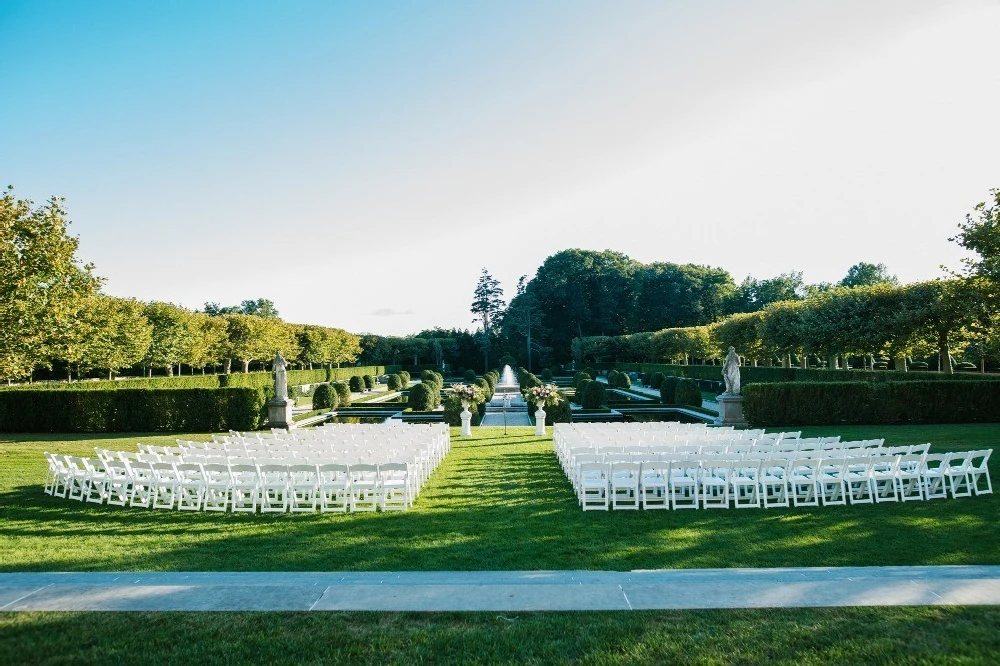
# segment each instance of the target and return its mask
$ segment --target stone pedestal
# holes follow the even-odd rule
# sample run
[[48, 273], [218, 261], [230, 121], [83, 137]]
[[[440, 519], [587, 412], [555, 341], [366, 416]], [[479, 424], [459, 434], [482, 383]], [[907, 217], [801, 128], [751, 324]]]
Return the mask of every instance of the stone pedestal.
[[273, 428], [290, 428], [294, 427], [293, 414], [293, 409], [294, 401], [287, 399], [272, 399], [267, 402], [269, 426]]
[[545, 423], [546, 413], [540, 405], [534, 415], [535, 417], [535, 436], [545, 436]]
[[743, 413], [743, 396], [722, 394], [717, 397], [717, 401], [719, 406], [719, 416], [715, 421], [715, 425], [743, 427], [748, 425]]
[[461, 420], [461, 437], [469, 437], [472, 435], [471, 428], [471, 424], [472, 414], [469, 409], [470, 403], [464, 400], [462, 402], [463, 410], [460, 414]]

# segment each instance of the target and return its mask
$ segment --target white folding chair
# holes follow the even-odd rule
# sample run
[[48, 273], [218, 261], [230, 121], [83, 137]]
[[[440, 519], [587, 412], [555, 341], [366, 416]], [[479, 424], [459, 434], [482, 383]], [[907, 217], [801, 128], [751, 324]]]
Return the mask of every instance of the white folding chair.
[[74, 456], [63, 456], [68, 472], [68, 491], [67, 498], [73, 500], [83, 501], [89, 489], [88, 477], [89, 475], [82, 458]]
[[395, 510], [407, 510], [410, 496], [410, 472], [406, 463], [384, 463], [378, 465], [379, 485], [381, 489], [380, 498], [380, 504], [382, 511]]
[[260, 481], [260, 509], [262, 513], [283, 513], [288, 510], [289, 504], [288, 474], [286, 464], [263, 464], [258, 466], [258, 473]]
[[173, 464], [166, 462], [151, 463], [153, 474], [152, 508], [173, 509], [177, 494], [178, 476]]
[[706, 509], [711, 508], [729, 508], [730, 489], [733, 464], [731, 459], [720, 458], [716, 459], [706, 457], [701, 464], [699, 489], [701, 506]]
[[[992, 486], [989, 474], [988, 465], [988, 461], [992, 452], [992, 448], [985, 450], [979, 450], [971, 452], [968, 464], [968, 472], [973, 490], [976, 496], [988, 494], [992, 494]], [[985, 480], [985, 484], [981, 483]]]
[[896, 475], [898, 468], [899, 456], [874, 456], [871, 461], [869, 469], [869, 477], [873, 495], [876, 502], [894, 502], [899, 500], [896, 481]]
[[797, 458], [792, 461], [788, 468], [788, 485], [791, 495], [792, 504], [797, 507], [802, 506], [819, 506], [820, 497], [819, 488], [819, 472], [820, 458]]
[[348, 465], [337, 463], [327, 463], [318, 465], [317, 469], [319, 476], [320, 512], [346, 512], [350, 505], [350, 481]]
[[577, 483], [579, 500], [584, 511], [593, 510], [609, 510], [609, 484], [610, 466], [604, 463], [594, 462], [586, 462], [578, 465], [578, 479]]
[[155, 480], [152, 468], [151, 463], [137, 460], [133, 462], [125, 462], [127, 468], [129, 472], [132, 490], [129, 505], [133, 507], [138, 507], [147, 508], [151, 505]]
[[611, 462], [610, 467], [610, 488], [612, 508], [616, 510], [621, 509], [639, 509], [639, 479], [640, 463], [626, 462]]
[[316, 466], [307, 464], [288, 465], [289, 512], [313, 512], [317, 509], [319, 497], [319, 478]]
[[923, 500], [924, 496], [922, 479], [923, 469], [923, 454], [908, 454], [899, 457], [895, 478], [897, 496], [898, 495], [902, 501]]
[[667, 493], [667, 476], [669, 472], [669, 463], [661, 461], [645, 461], [640, 464], [639, 481], [640, 499], [643, 509], [669, 509], [669, 503]]
[[132, 491], [131, 482], [131, 476], [126, 465], [118, 460], [111, 459], [105, 461], [105, 470], [108, 478], [107, 491], [107, 501], [108, 505], [126, 506], [130, 499]]
[[790, 463], [787, 459], [771, 459], [761, 461], [760, 476], [760, 490], [762, 498], [763, 508], [789, 507], [788, 476], [788, 467]]
[[244, 512], [255, 513], [260, 499], [260, 481], [256, 466], [252, 464], [243, 463], [229, 464], [229, 471], [231, 479], [230, 492], [230, 505], [232, 512]]
[[231, 502], [232, 482], [228, 464], [218, 463], [208, 463], [202, 465], [203, 483], [204, 490], [203, 501], [203, 509], [207, 511], [226, 512]]
[[845, 479], [847, 468], [846, 458], [827, 458], [820, 461], [817, 470], [817, 487], [823, 506], [836, 505], [845, 505], [847, 501], [847, 485]]
[[760, 481], [761, 459], [746, 459], [734, 463], [730, 475], [730, 484], [731, 494], [735, 508], [759, 508], [761, 504], [761, 495], [759, 485]]
[[700, 464], [697, 460], [685, 459], [676, 459], [669, 462], [668, 491], [671, 507], [675, 510], [684, 508], [699, 509], [699, 486]]
[[951, 490], [952, 498], [972, 496], [972, 487], [969, 472], [969, 464], [971, 457], [971, 452], [958, 452], [952, 454], [944, 471], [945, 476], [949, 483]]
[[862, 504], [874, 502], [871, 482], [869, 476], [872, 459], [870, 456], [852, 456], [845, 458], [844, 480], [848, 493], [848, 497], [851, 504]]
[[380, 498], [380, 490], [378, 482], [378, 464], [360, 463], [349, 465], [351, 509], [352, 512], [373, 512], [377, 509]]
[[185, 463], [175, 464], [177, 476], [176, 490], [177, 494], [177, 510], [197, 511], [201, 509], [205, 493], [205, 480], [201, 464]]
[[951, 456], [950, 452], [942, 454], [927, 454], [924, 458], [921, 468], [921, 483], [925, 500], [947, 498], [947, 480], [945, 474]]

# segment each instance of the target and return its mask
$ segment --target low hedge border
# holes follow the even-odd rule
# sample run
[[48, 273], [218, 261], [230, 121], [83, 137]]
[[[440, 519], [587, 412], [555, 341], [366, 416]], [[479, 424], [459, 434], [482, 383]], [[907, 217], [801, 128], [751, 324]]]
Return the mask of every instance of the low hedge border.
[[248, 388], [195, 388], [191, 389], [132, 389], [77, 391], [55, 391], [49, 390], [0, 392], [0, 431], [5, 432], [205, 432], [233, 430], [252, 431], [262, 426], [265, 410], [265, 396], [262, 391]]
[[[984, 375], [975, 373], [960, 373], [950, 374], [926, 371], [912, 371], [906, 372], [887, 370], [837, 370], [741, 366], [741, 384], [796, 382], [900, 382], [923, 381], [984, 381]], [[608, 366], [619, 370], [649, 373], [660, 372], [667, 375], [722, 382], [722, 365], [682, 365], [639, 363], [618, 363]], [[1000, 380], [1000, 375], [993, 374], [985, 377]], [[703, 385], [703, 390], [714, 390]]]
[[878, 425], [882, 424], [1000, 422], [1000, 381], [994, 380], [974, 381], [831, 382], [756, 383], [744, 387], [744, 413], [748, 421], [755, 427], [855, 424]]

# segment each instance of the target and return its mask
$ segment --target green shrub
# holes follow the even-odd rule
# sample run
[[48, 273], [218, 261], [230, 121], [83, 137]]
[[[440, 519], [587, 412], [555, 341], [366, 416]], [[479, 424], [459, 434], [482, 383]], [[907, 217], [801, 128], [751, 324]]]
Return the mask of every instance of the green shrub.
[[702, 403], [702, 398], [700, 389], [696, 381], [686, 378], [679, 380], [676, 385], [674, 393], [674, 404], [701, 407]]
[[585, 372], [582, 371], [575, 373], [573, 383], [574, 387], [578, 389], [581, 382], [585, 380], [593, 380], [593, 376]]
[[495, 391], [498, 380], [496, 376], [492, 373], [484, 373], [483, 378], [489, 385], [491, 394], [495, 392]]
[[670, 376], [669, 377], [665, 377], [660, 386], [660, 395], [661, 403], [666, 404], [677, 404], [676, 399], [676, 387], [679, 382], [679, 377]]
[[317, 386], [313, 392], [312, 401], [312, 406], [313, 410], [329, 409], [333, 409], [333, 401], [337, 393], [329, 383], [322, 383]]
[[[571, 410], [570, 401], [563, 391], [558, 391], [561, 398], [559, 403], [545, 407], [546, 416], [545, 421], [546, 425], [552, 425], [555, 423], [567, 423], [571, 421]], [[527, 400], [529, 413], [533, 416], [537, 408], [537, 404], [531, 400]]]
[[350, 390], [355, 393], [359, 393], [364, 391], [364, 383], [362, 377], [358, 375], [355, 375], [350, 377], [348, 385]]
[[645, 384], [649, 387], [659, 389], [662, 385], [665, 378], [664, 374], [661, 372], [653, 372], [650, 377], [648, 383]]
[[584, 397], [589, 386], [594, 380], [584, 376], [577, 385], [576, 388], [573, 401], [577, 404], [583, 406]]
[[757, 427], [856, 424], [872, 424], [1000, 422], [1000, 380], [971, 381], [825, 382], [756, 383], [743, 388], [745, 416]]
[[81, 391], [24, 390], [0, 392], [0, 432], [138, 432], [171, 431], [202, 432], [258, 429], [263, 421], [265, 396], [262, 391], [246, 388], [197, 388], [193, 389], [129, 389]]
[[540, 374], [541, 379], [545, 382], [551, 382], [553, 379], [553, 373], [551, 369], [546, 367], [547, 368], [543, 368]]
[[387, 385], [389, 391], [396, 391], [400, 390], [402, 386], [401, 377], [397, 374], [393, 374], [388, 376]]
[[472, 383], [476, 386], [480, 388], [484, 396], [484, 402], [489, 402], [492, 398], [494, 394], [494, 390], [485, 378], [478, 378]]
[[615, 370], [610, 370], [607, 377], [609, 387], [613, 388], [626, 389], [631, 388], [631, 379], [626, 373]]
[[414, 411], [427, 411], [435, 408], [435, 394], [437, 393], [432, 382], [420, 383], [410, 388], [408, 397], [407, 406]]
[[437, 379], [437, 375], [434, 371], [429, 369], [426, 369], [421, 372], [421, 381], [432, 381]]
[[596, 379], [599, 375], [598, 371], [594, 368], [590, 366], [584, 367], [583, 371], [591, 377]]
[[399, 373], [403, 380], [403, 387], [405, 388], [411, 382], [412, 378], [409, 372], [401, 369]]
[[348, 408], [351, 404], [351, 391], [347, 383], [340, 381], [334, 382], [331, 385], [337, 395], [337, 403], [332, 407]]
[[542, 382], [532, 373], [523, 370], [518, 373], [518, 382], [521, 388], [523, 389], [541, 386]]
[[375, 379], [372, 375], [366, 374], [362, 375], [362, 379], [365, 390], [372, 390], [375, 385]]
[[603, 383], [595, 381], [591, 381], [586, 388], [583, 398], [582, 406], [586, 409], [596, 409], [601, 407], [604, 402], [605, 389]]
[[[461, 403], [461, 399], [453, 394], [449, 394], [443, 401], [444, 407], [444, 421], [452, 426], [461, 426], [461, 413], [463, 410]], [[482, 415], [479, 409], [479, 402], [470, 406], [470, 411], [472, 414], [471, 424], [475, 426], [479, 425], [481, 421]]]
[[463, 381], [470, 384], [476, 380], [477, 376], [474, 370], [466, 370], [463, 375]]

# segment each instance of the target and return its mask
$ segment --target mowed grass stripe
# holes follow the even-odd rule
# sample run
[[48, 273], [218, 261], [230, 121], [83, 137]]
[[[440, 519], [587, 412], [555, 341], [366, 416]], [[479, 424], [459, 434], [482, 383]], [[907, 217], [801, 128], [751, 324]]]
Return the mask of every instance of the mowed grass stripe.
[[[537, 438], [527, 429], [510, 430], [507, 436], [499, 429], [476, 429], [474, 438], [462, 439], [453, 430], [453, 450], [428, 483], [413, 509], [405, 513], [369, 514], [226, 515], [99, 506], [48, 497], [41, 492], [45, 469], [42, 451], [92, 455], [94, 446], [133, 450], [138, 441], [167, 444], [177, 438], [196, 439], [207, 435], [127, 435], [104, 437], [77, 435], [5, 435], [0, 441], [0, 571], [59, 570], [292, 570], [531, 570], [576, 569], [617, 570], [669, 568], [955, 564], [1000, 564], [999, 495], [933, 502], [767, 510], [582, 512], [552, 452], [551, 437]], [[841, 434], [845, 440], [884, 436], [889, 444], [931, 442], [936, 451], [988, 448], [996, 441], [1000, 426], [989, 424], [968, 425], [812, 428], [804, 434]], [[991, 462], [992, 477], [1000, 483], [998, 455]]]
[[856, 666], [860, 664], [995, 664], [1000, 650], [1000, 607], [943, 608], [882, 608], [540, 613], [0, 613], [0, 652], [9, 664], [89, 664], [140, 663], [151, 660], [158, 664], [440, 664], [592, 664], [596, 665], [689, 664], [769, 664], [795, 666]]

